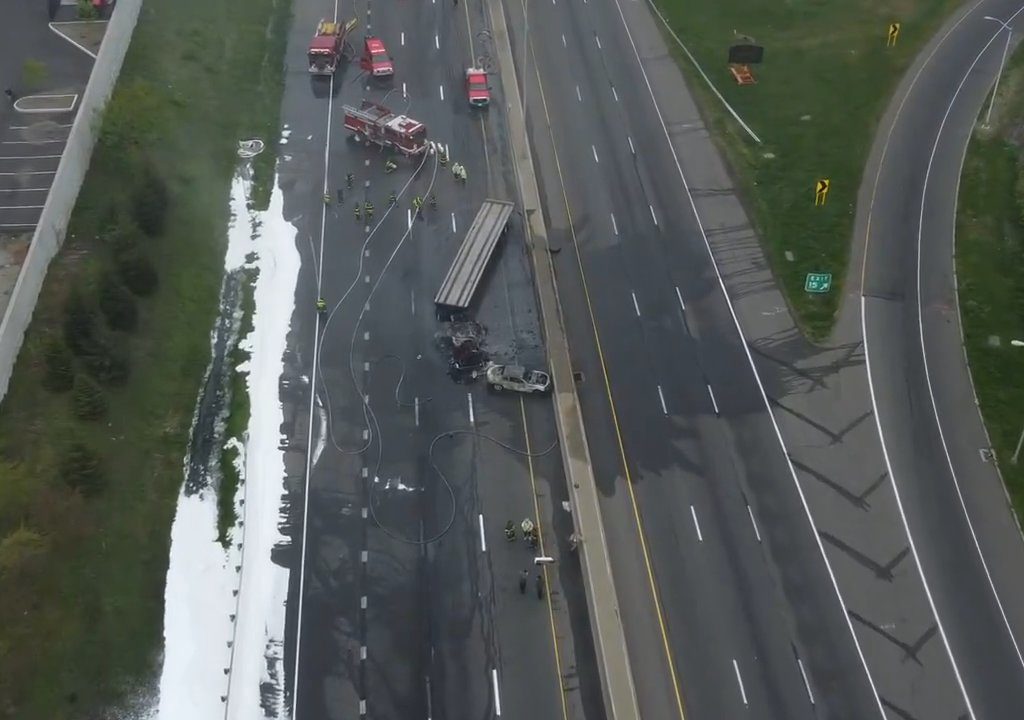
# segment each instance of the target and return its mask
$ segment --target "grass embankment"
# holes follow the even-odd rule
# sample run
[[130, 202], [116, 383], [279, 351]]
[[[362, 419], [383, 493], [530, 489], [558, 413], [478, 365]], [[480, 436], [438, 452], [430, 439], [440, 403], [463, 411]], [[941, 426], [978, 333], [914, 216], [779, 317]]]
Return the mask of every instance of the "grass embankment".
[[[676, 52], [713, 131], [723, 145], [774, 270], [804, 330], [814, 340], [827, 337], [840, 302], [848, 258], [857, 192], [876, 126], [898, 82], [918, 50], [929, 39], [960, 0], [798, 0], [790, 3], [777, 0], [655, 0], [676, 34], [685, 43], [728, 102], [764, 142], [757, 146], [728, 114], [680, 52]], [[754, 68], [757, 84], [739, 87], [728, 71], [727, 53], [735, 32], [749, 36], [765, 47], [765, 62]], [[809, 295], [803, 291], [807, 272], [833, 272], [833, 288], [827, 295]], [[826, 206], [814, 208], [814, 183], [821, 178], [832, 180]], [[896, 47], [885, 48], [889, 23], [902, 23]]]
[[[960, 304], [966, 347], [977, 396], [1005, 482], [1018, 513], [1024, 516], [1024, 450], [1018, 465], [1010, 461], [1024, 425], [1024, 348], [1010, 345], [1012, 339], [1024, 340], [1024, 162], [1024, 54], [1017, 53], [1012, 59], [1001, 82], [989, 129], [977, 128], [968, 149], [961, 179], [956, 231], [956, 257]], [[998, 346], [989, 339], [999, 337]]]
[[268, 140], [257, 168], [262, 187], [269, 188], [281, 90], [283, 46], [290, 10], [289, 0], [178, 0], [146, 3], [72, 220], [66, 245], [50, 269], [7, 396], [0, 408], [0, 717], [39, 720], [100, 716], [104, 707], [151, 678], [160, 645], [169, 530], [182, 477], [182, 462], [197, 391], [210, 356], [209, 336], [222, 275], [229, 193], [237, 139], [255, 134]]

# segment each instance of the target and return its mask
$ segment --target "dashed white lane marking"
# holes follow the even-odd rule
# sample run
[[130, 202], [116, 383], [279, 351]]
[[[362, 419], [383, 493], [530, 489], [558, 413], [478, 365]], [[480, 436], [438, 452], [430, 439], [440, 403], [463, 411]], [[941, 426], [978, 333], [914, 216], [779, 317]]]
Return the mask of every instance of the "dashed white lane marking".
[[484, 518], [482, 514], [478, 515], [480, 538], [481, 548], [481, 552], [485, 552], [487, 551], [485, 535], [484, 526]]
[[451, 220], [452, 232], [455, 233], [457, 232], [456, 223], [455, 213], [453, 211], [451, 214]]
[[368, 600], [366, 595], [362, 595], [364, 596], [361, 596], [360, 605], [361, 609], [366, 609], [368, 604]]
[[407, 209], [407, 222], [408, 228], [412, 229], [412, 216], [411, 209]]
[[616, 89], [614, 85], [612, 85], [611, 88], [614, 99], [617, 102], [619, 102], [619, 97], [618, 97]]
[[438, 49], [439, 49], [439, 38], [438, 34], [435, 34], [435, 48]]
[[658, 226], [658, 220], [652, 205], [649, 205], [650, 214], [651, 214], [655, 226]]
[[440, 98], [443, 102], [444, 98], [444, 92], [443, 85], [439, 87]]
[[364, 507], [361, 510], [361, 516], [364, 520], [368, 518], [368, 508]]
[[370, 337], [370, 335], [369, 331], [365, 331], [367, 332], [364, 332], [364, 341], [369, 341]]
[[747, 706], [749, 705], [745, 691], [743, 682], [738, 665], [737, 661], [734, 659], [732, 660], [742, 700], [744, 705]]
[[468, 410], [470, 424], [475, 424], [473, 403], [472, 394], [467, 392]]
[[693, 505], [690, 506], [692, 519], [694, 524], [698, 540], [701, 544], [703, 541], [702, 534], [696, 513]]
[[579, 87], [580, 86], [576, 85], [576, 91], [577, 97], [579, 102], [582, 102], [581, 92]]
[[420, 422], [419, 421], [419, 414], [420, 416], [419, 407], [419, 401], [418, 396], [414, 398], [414, 416], [415, 426], [419, 427]]
[[637, 317], [640, 317], [641, 315], [637, 299], [635, 293], [631, 291], [631, 295], [634, 308]]
[[716, 416], [719, 415], [719, 410], [713, 390], [709, 383], [707, 384], [707, 388]]
[[365, 564], [366, 563], [368, 562], [368, 551], [366, 550], [362, 550], [361, 553], [361, 562]]
[[616, 221], [615, 217], [613, 213], [611, 213], [611, 221], [613, 226], [613, 230], [615, 235], [618, 236], [618, 230]]
[[362, 434], [362, 438], [364, 441], [369, 439], [369, 430], [367, 429], [363, 429]]
[[495, 698], [495, 715], [501, 717], [501, 704], [497, 673], [496, 669], [492, 669], [492, 680]]
[[368, 469], [367, 467], [363, 467], [361, 471], [361, 474], [364, 479], [369, 477], [368, 476]]
[[747, 506], [748, 514], [752, 524], [756, 539], [757, 539], [758, 543], [762, 542], [757, 523], [753, 514], [752, 509], [748, 504]]
[[405, 44], [405, 36], [404, 31], [402, 31], [400, 37], [400, 43], [403, 47]]
[[602, 48], [599, 37], [595, 33], [595, 39], [598, 49], [602, 49]]
[[567, 47], [566, 40], [566, 39], [563, 33], [561, 37], [562, 40], [563, 46], [563, 47]]
[[416, 314], [415, 290], [410, 289], [410, 296], [411, 314], [414, 315]]
[[685, 305], [678, 286], [675, 287], [675, 292], [682, 311], [685, 315], [686, 310]]
[[631, 153], [636, 156], [636, 153], [632, 140], [630, 136], [627, 136], [627, 140], [630, 148]]
[[807, 693], [811, 704], [814, 705], [815, 703], [814, 697], [801, 659], [799, 657], [797, 660], [798, 664], [805, 687]]
[[364, 662], [367, 658], [367, 649], [365, 645], [360, 647], [360, 660]]
[[658, 385], [657, 390], [660, 402], [663, 412], [667, 416], [668, 414], [667, 407], [665, 401], [662, 389], [660, 385]]
[[369, 275], [365, 275], [364, 278], [364, 282], [368, 284], [370, 283], [370, 279], [371, 279]]
[[407, 98], [407, 93], [406, 84], [404, 81], [402, 84], [402, 93], [403, 99]]
[[364, 372], [369, 372], [370, 370], [370, 363], [368, 362], [364, 362]]
[[592, 151], [595, 162], [595, 163], [599, 163], [599, 159], [596, 151], [596, 147], [592, 144]]
[[361, 699], [359, 704], [359, 708], [360, 716], [366, 716], [366, 699]]

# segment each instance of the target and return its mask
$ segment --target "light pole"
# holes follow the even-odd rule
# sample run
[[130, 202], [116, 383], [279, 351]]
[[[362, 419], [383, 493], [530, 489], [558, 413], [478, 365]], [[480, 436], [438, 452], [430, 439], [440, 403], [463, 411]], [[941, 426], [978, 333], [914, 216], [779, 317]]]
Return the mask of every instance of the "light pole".
[[1003, 28], [1007, 30], [1007, 39], [1004, 48], [1000, 64], [999, 71], [997, 75], [985, 121], [982, 127], [988, 127], [998, 88], [999, 83], [1003, 70], [1012, 38], [1013, 28], [1004, 21], [991, 16], [984, 16], [985, 20], [993, 21], [999, 23]]
[[[1011, 464], [1017, 464], [1019, 455], [1024, 444], [1024, 428], [1023, 428], [1016, 447], [1011, 459]], [[1015, 347], [1024, 347], [1024, 341], [1014, 339], [1009, 343]]]

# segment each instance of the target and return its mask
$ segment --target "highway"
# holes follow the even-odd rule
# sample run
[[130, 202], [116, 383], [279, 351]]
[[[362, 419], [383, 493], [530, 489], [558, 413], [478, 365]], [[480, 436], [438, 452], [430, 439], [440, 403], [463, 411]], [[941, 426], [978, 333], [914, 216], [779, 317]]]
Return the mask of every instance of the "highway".
[[616, 3], [540, 0], [506, 6], [520, 78], [526, 77], [527, 112], [545, 200], [550, 237], [557, 250], [555, 265], [574, 361], [583, 378], [579, 388], [595, 470], [603, 495], [603, 510], [642, 716], [649, 717], [723, 718], [750, 713], [764, 718], [880, 717], [882, 713], [855, 647], [854, 639], [736, 325]]
[[878, 134], [859, 202], [855, 254], [863, 256], [859, 303], [876, 419], [888, 469], [901, 500], [900, 517], [912, 539], [942, 638], [968, 715], [981, 720], [1017, 717], [1024, 702], [1024, 660], [1021, 656], [1024, 622], [1024, 585], [1019, 572], [1024, 563], [1024, 543], [1009, 510], [996, 467], [982, 452], [989, 443], [976, 406], [962, 348], [953, 260], [957, 191], [964, 154], [1010, 42], [1001, 20], [1020, 28], [1024, 10], [1018, 1], [984, 0], [965, 7], [923, 53], [895, 97]]
[[[286, 662], [294, 718], [409, 717], [477, 718], [503, 715], [540, 718], [603, 717], [578, 563], [567, 547], [572, 522], [563, 508], [566, 496], [551, 407], [544, 399], [490, 395], [481, 384], [454, 383], [436, 336], [442, 329], [431, 300], [481, 201], [488, 196], [513, 198], [513, 173], [500, 111], [473, 113], [465, 101], [461, 75], [470, 58], [489, 55], [484, 8], [446, 3], [359, 2], [356, 7], [298, 0], [288, 46], [280, 172], [287, 217], [298, 226], [303, 266], [282, 394], [297, 420], [285, 430], [293, 491], [288, 529], [294, 543], [281, 554], [297, 572], [292, 572]], [[486, 345], [496, 360], [542, 366], [545, 362], [521, 222], [515, 217], [480, 291], [474, 318], [487, 329]], [[470, 183], [460, 187], [435, 156], [398, 161], [399, 169], [387, 175], [382, 152], [352, 142], [343, 127], [341, 106], [367, 97], [426, 122], [431, 139], [448, 145], [451, 159], [466, 166]], [[365, 31], [383, 38], [394, 59], [397, 73], [391, 82], [368, 82], [355, 61], [340, 68], [333, 82], [308, 77], [304, 54], [319, 18], [358, 16], [357, 53]], [[525, 517], [540, 521], [544, 554], [555, 557], [538, 600], [530, 549], [504, 541], [504, 522]], [[411, 198], [433, 194], [439, 202], [412, 219]], [[354, 218], [356, 203], [374, 203], [374, 219]], [[330, 310], [319, 322], [313, 308], [319, 294]], [[519, 574], [530, 569], [529, 593], [519, 594]], [[495, 105], [501, 107], [500, 85], [494, 82]], [[388, 197], [393, 190], [400, 196], [390, 212]]]

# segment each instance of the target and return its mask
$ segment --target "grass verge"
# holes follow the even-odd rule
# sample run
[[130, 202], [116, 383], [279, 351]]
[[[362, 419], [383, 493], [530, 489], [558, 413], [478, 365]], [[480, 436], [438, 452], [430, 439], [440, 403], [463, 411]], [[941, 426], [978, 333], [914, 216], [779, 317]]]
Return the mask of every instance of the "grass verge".
[[[197, 391], [210, 356], [209, 334], [221, 281], [230, 184], [237, 161], [235, 145], [240, 137], [263, 136], [268, 149], [258, 164], [271, 174], [283, 73], [283, 50], [290, 13], [290, 0], [179, 0], [145, 4], [117, 89], [104, 118], [102, 135], [75, 210], [65, 247], [51, 267], [7, 395], [0, 410], [0, 717], [33, 720], [96, 717], [151, 680], [160, 647], [170, 525], [182, 479], [182, 461]], [[155, 232], [136, 233], [128, 252], [122, 248], [127, 199], [137, 195], [142, 171], [154, 173], [167, 194], [166, 214]], [[132, 257], [136, 285], [134, 295], [111, 290], [108, 315], [104, 291], [113, 272], [125, 276], [123, 251]], [[70, 353], [61, 345], [83, 337], [111, 351], [110, 357]], [[73, 311], [80, 299], [83, 306], [100, 305], [104, 314]], [[55, 380], [68, 392], [52, 392]], [[113, 317], [121, 317], [126, 327], [115, 327]]]
[[[898, 82], [920, 48], [927, 42], [960, 0], [793, 0], [785, 3], [778, 0], [655, 0], [675, 33], [684, 42], [727, 101], [764, 142], [757, 146], [729, 115], [669, 37], [714, 135], [723, 147], [775, 273], [802, 327], [812, 340], [822, 340], [829, 334], [841, 299], [859, 185], [876, 126]], [[749, 36], [765, 47], [765, 63], [754, 68], [757, 84], [738, 87], [727, 66], [727, 52], [736, 32]], [[811, 295], [804, 292], [804, 279], [808, 272], [832, 272], [834, 286], [829, 294]], [[832, 180], [826, 206], [814, 207], [814, 183], [821, 178]], [[896, 46], [886, 49], [887, 28], [892, 21], [902, 23]]]
[[1024, 55], [1019, 51], [1011, 60], [1001, 82], [989, 130], [977, 129], [970, 143], [961, 178], [956, 227], [956, 263], [960, 305], [966, 349], [977, 396], [1003, 478], [1019, 516], [1024, 516], [1024, 457], [1019, 465], [1011, 460], [1024, 424], [1024, 385], [1019, 381], [1024, 368], [1024, 348], [1010, 345], [1012, 339], [1024, 340], [1024, 159]]

